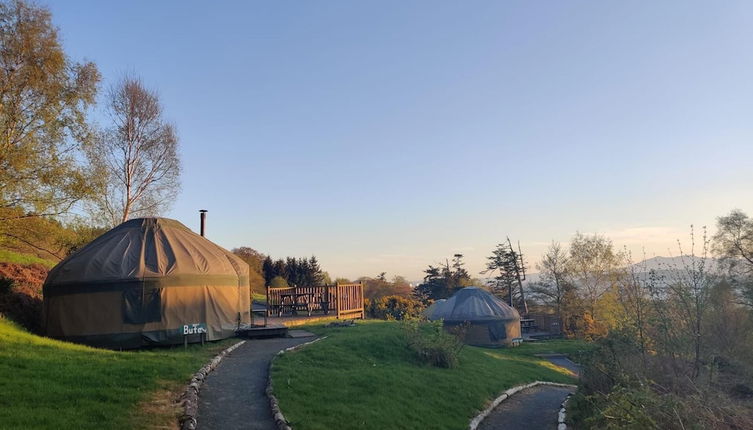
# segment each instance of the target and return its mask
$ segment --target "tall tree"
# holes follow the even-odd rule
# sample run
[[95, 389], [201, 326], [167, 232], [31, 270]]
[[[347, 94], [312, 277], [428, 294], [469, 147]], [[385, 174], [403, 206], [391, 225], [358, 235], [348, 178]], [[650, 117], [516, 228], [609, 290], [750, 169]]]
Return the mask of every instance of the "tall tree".
[[577, 233], [571, 242], [567, 270], [570, 276], [570, 280], [574, 283], [587, 305], [593, 317], [598, 300], [613, 288], [616, 284], [617, 279], [620, 275], [619, 269], [623, 262], [623, 255], [614, 251], [612, 243], [608, 238], [597, 235], [589, 236]]
[[5, 221], [23, 218], [60, 215], [69, 211], [74, 205], [92, 193], [90, 170], [79, 162], [79, 149], [91, 143], [92, 134], [86, 120], [86, 110], [94, 103], [100, 75], [93, 63], [74, 63], [68, 58], [60, 44], [57, 30], [52, 24], [50, 10], [21, 0], [0, 2], [0, 231], [12, 231], [3, 227]]
[[461, 288], [472, 284], [472, 280], [464, 265], [462, 254], [454, 254], [452, 264], [448, 259], [444, 265], [436, 266], [431, 265], [423, 272], [426, 274], [422, 283], [418, 285], [414, 291], [414, 295], [418, 298], [425, 301], [431, 300], [435, 300], [449, 297]]
[[109, 90], [108, 113], [113, 125], [102, 134], [100, 147], [88, 152], [89, 158], [99, 169], [105, 191], [96, 202], [96, 209], [109, 224], [116, 224], [134, 217], [158, 215], [170, 204], [179, 190], [180, 164], [178, 154], [178, 141], [174, 126], [163, 119], [163, 110], [156, 92], [147, 89], [138, 78], [125, 77]]
[[487, 263], [486, 270], [481, 274], [495, 274], [494, 278], [490, 281], [490, 286], [495, 294], [506, 299], [509, 305], [521, 310], [523, 314], [527, 314], [528, 310], [524, 295], [521, 277], [524, 271], [522, 265], [522, 258], [513, 248], [508, 238], [507, 243], [500, 243], [493, 251], [491, 256], [487, 257]]
[[623, 275], [622, 268], [625, 262], [623, 253], [614, 251], [612, 242], [608, 238], [598, 235], [584, 235], [578, 232], [570, 243], [568, 263], [566, 268], [568, 275], [568, 283], [573, 286], [575, 293], [569, 303], [569, 317], [564, 323], [566, 329], [589, 338], [604, 336], [616, 322], [615, 309], [618, 305], [616, 300], [618, 278]]
[[531, 285], [531, 293], [542, 298], [544, 302], [553, 305], [557, 314], [561, 321], [564, 321], [562, 312], [567, 290], [572, 290], [567, 281], [568, 276], [567, 272], [568, 258], [567, 251], [563, 249], [560, 243], [552, 242], [540, 261], [536, 266], [540, 276], [539, 281]]
[[717, 231], [713, 238], [713, 251], [727, 267], [728, 272], [740, 296], [739, 302], [753, 308], [753, 220], [740, 210], [733, 210], [727, 215], [717, 219]]

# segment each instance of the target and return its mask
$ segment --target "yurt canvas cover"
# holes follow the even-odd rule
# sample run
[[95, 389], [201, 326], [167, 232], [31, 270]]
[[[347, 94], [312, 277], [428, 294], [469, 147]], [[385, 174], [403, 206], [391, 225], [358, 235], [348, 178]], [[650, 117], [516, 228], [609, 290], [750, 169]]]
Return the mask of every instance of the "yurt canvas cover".
[[128, 221], [107, 232], [57, 265], [50, 272], [43, 287], [45, 328], [47, 336], [99, 346], [131, 348], [146, 345], [183, 343], [187, 333], [189, 342], [199, 341], [201, 332], [207, 341], [231, 337], [240, 324], [250, 324], [250, 310], [249, 269], [247, 264], [231, 253], [192, 231], [177, 221], [163, 218], [142, 218]]
[[468, 324], [467, 331], [465, 337], [466, 343], [479, 346], [499, 346], [510, 344], [514, 338], [519, 338], [521, 334], [519, 313], [513, 308], [483, 289], [476, 287], [467, 287], [460, 290], [444, 302], [437, 302], [428, 309], [424, 316], [431, 320], [443, 320], [446, 329], [451, 330], [463, 324]]

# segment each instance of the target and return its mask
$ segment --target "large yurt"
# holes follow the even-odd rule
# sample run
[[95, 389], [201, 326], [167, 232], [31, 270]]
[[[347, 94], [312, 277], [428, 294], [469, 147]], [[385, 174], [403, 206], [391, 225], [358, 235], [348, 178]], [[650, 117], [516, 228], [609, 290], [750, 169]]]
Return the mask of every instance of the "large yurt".
[[450, 331], [454, 331], [463, 325], [467, 324], [467, 330], [465, 334], [465, 342], [471, 345], [491, 347], [510, 345], [513, 339], [521, 337], [520, 316], [516, 310], [484, 289], [476, 287], [467, 287], [460, 290], [444, 302], [437, 302], [423, 314], [430, 320], [443, 320], [444, 328]]
[[51, 270], [43, 287], [45, 332], [50, 337], [109, 348], [135, 348], [148, 345], [164, 345], [232, 337], [239, 326], [251, 322], [250, 308], [249, 269], [247, 264], [228, 251], [190, 230], [178, 221], [162, 218], [140, 218], [127, 221], [107, 232], [67, 258]]

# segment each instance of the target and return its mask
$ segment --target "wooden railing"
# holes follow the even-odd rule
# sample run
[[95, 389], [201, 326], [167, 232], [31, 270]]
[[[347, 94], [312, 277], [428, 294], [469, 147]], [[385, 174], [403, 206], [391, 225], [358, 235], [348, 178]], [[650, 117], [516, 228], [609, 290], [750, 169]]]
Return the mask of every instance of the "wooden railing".
[[359, 283], [342, 284], [338, 283], [336, 286], [336, 296], [335, 294], [336, 309], [338, 320], [342, 317], [364, 318], [363, 284]]
[[284, 314], [294, 310], [298, 312], [305, 311], [326, 314], [332, 312], [339, 318], [364, 318], [363, 283], [357, 283], [343, 284], [339, 283], [334, 285], [314, 286], [298, 286], [283, 288], [275, 288], [267, 287], [267, 312], [269, 316]]

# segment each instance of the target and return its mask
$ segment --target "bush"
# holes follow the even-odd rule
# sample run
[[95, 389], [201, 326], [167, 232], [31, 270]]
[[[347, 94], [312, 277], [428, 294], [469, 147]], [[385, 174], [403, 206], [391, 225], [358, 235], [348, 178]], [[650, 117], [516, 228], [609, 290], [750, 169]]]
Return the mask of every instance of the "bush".
[[415, 300], [399, 296], [386, 296], [372, 299], [365, 299], [364, 305], [368, 316], [372, 318], [390, 320], [401, 320], [419, 317], [421, 312], [424, 308], [420, 302]]
[[450, 368], [457, 366], [459, 354], [464, 344], [457, 336], [448, 333], [444, 330], [442, 321], [434, 321], [432, 322], [415, 319], [408, 319], [403, 321], [403, 329], [406, 339], [408, 347], [414, 351], [421, 362], [437, 367]]
[[275, 277], [271, 279], [269, 284], [271, 288], [288, 288], [289, 286], [288, 281], [287, 283], [286, 279], [281, 276], [275, 276]]

